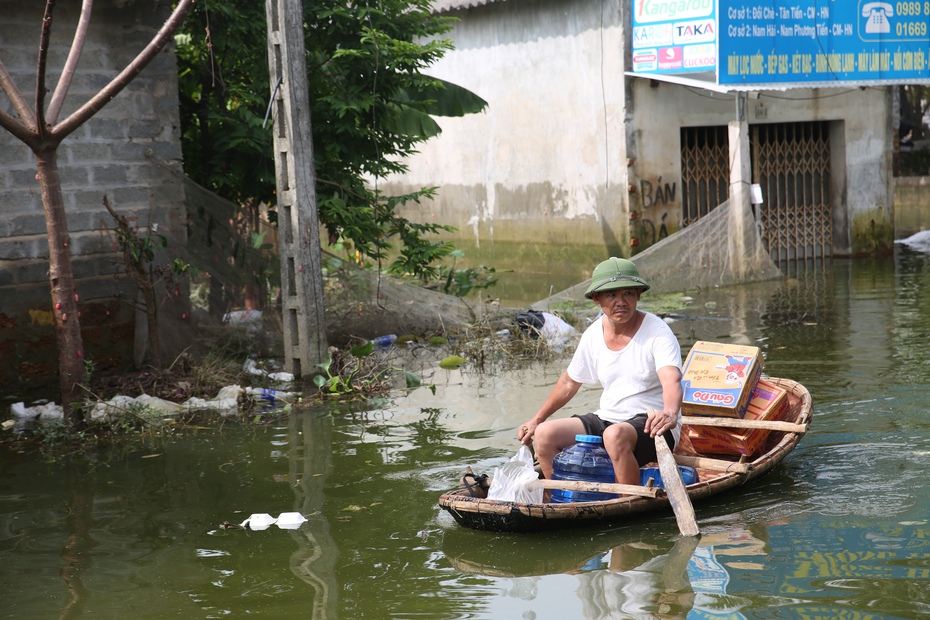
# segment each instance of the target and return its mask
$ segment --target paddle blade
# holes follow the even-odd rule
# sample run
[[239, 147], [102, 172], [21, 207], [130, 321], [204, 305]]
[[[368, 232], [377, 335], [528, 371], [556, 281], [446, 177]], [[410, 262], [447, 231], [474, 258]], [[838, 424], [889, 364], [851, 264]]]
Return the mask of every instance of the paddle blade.
[[655, 437], [657, 459], [664, 486], [674, 512], [682, 536], [698, 536], [700, 532], [696, 520], [694, 511], [676, 462], [664, 437], [660, 435]]

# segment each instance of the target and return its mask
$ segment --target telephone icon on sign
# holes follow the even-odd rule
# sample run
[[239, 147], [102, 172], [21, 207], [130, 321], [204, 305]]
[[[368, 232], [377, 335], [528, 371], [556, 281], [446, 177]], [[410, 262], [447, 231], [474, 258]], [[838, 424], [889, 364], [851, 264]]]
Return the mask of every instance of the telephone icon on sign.
[[862, 17], [867, 18], [865, 29], [865, 33], [870, 34], [881, 34], [890, 33], [890, 24], [887, 18], [894, 15], [893, 7], [890, 3], [882, 2], [870, 2], [862, 5]]

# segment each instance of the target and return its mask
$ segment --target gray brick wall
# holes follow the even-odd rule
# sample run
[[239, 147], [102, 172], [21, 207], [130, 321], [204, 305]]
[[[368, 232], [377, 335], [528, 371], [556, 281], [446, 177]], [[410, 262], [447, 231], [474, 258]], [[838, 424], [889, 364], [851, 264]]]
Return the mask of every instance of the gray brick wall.
[[[165, 49], [131, 85], [106, 106], [100, 113], [65, 139], [57, 152], [81, 307], [86, 356], [104, 369], [130, 366], [132, 358], [134, 313], [126, 309], [135, 292], [113, 276], [122, 271], [111, 230], [113, 220], [101, 205], [105, 194], [116, 211], [144, 227], [155, 221], [170, 243], [162, 260], [187, 256], [183, 186], [170, 171], [182, 169], [174, 49]], [[25, 390], [41, 385], [54, 385], [57, 366], [53, 327], [43, 320], [51, 310], [48, 280], [48, 249], [44, 213], [36, 173], [36, 163], [31, 151], [6, 131], [0, 130], [0, 382]], [[59, 120], [76, 110], [130, 62], [161, 26], [170, 11], [169, 3], [126, 0], [99, 0], [95, 4], [87, 43]], [[45, 3], [31, 0], [0, 0], [0, 58], [29, 103], [34, 103], [37, 46]], [[47, 84], [53, 93], [70, 46], [81, 7], [79, 2], [59, 3], [54, 12]], [[165, 352], [178, 352], [192, 340], [186, 319], [191, 313], [183, 300], [159, 311]], [[16, 117], [11, 100], [0, 92], [0, 109]]]

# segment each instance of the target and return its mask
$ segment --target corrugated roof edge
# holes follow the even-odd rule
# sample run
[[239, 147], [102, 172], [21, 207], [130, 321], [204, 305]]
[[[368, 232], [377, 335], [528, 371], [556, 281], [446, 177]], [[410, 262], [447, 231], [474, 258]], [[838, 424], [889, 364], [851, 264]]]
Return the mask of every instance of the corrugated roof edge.
[[507, 1], [505, 0], [436, 0], [432, 5], [432, 13], [441, 13], [472, 8], [489, 4]]

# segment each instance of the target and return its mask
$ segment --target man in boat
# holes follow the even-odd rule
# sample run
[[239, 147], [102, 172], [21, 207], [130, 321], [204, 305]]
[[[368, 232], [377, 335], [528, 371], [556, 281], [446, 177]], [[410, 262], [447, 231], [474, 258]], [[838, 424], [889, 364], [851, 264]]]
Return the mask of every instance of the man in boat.
[[[641, 278], [635, 263], [621, 258], [611, 258], [597, 265], [585, 296], [599, 304], [602, 314], [585, 331], [570, 363], [539, 410], [518, 429], [517, 438], [524, 444], [534, 443], [537, 457], [544, 476], [551, 479], [553, 458], [564, 448], [575, 443], [575, 435], [582, 434], [602, 436], [605, 448], [611, 457], [617, 483], [640, 484], [640, 466], [657, 460], [654, 437], [662, 433], [672, 450], [681, 433], [682, 378], [680, 345], [668, 325], [658, 316], [637, 309], [641, 294], [651, 287]], [[548, 419], [570, 401], [584, 383], [600, 383], [603, 389], [597, 412], [552, 420]]]

